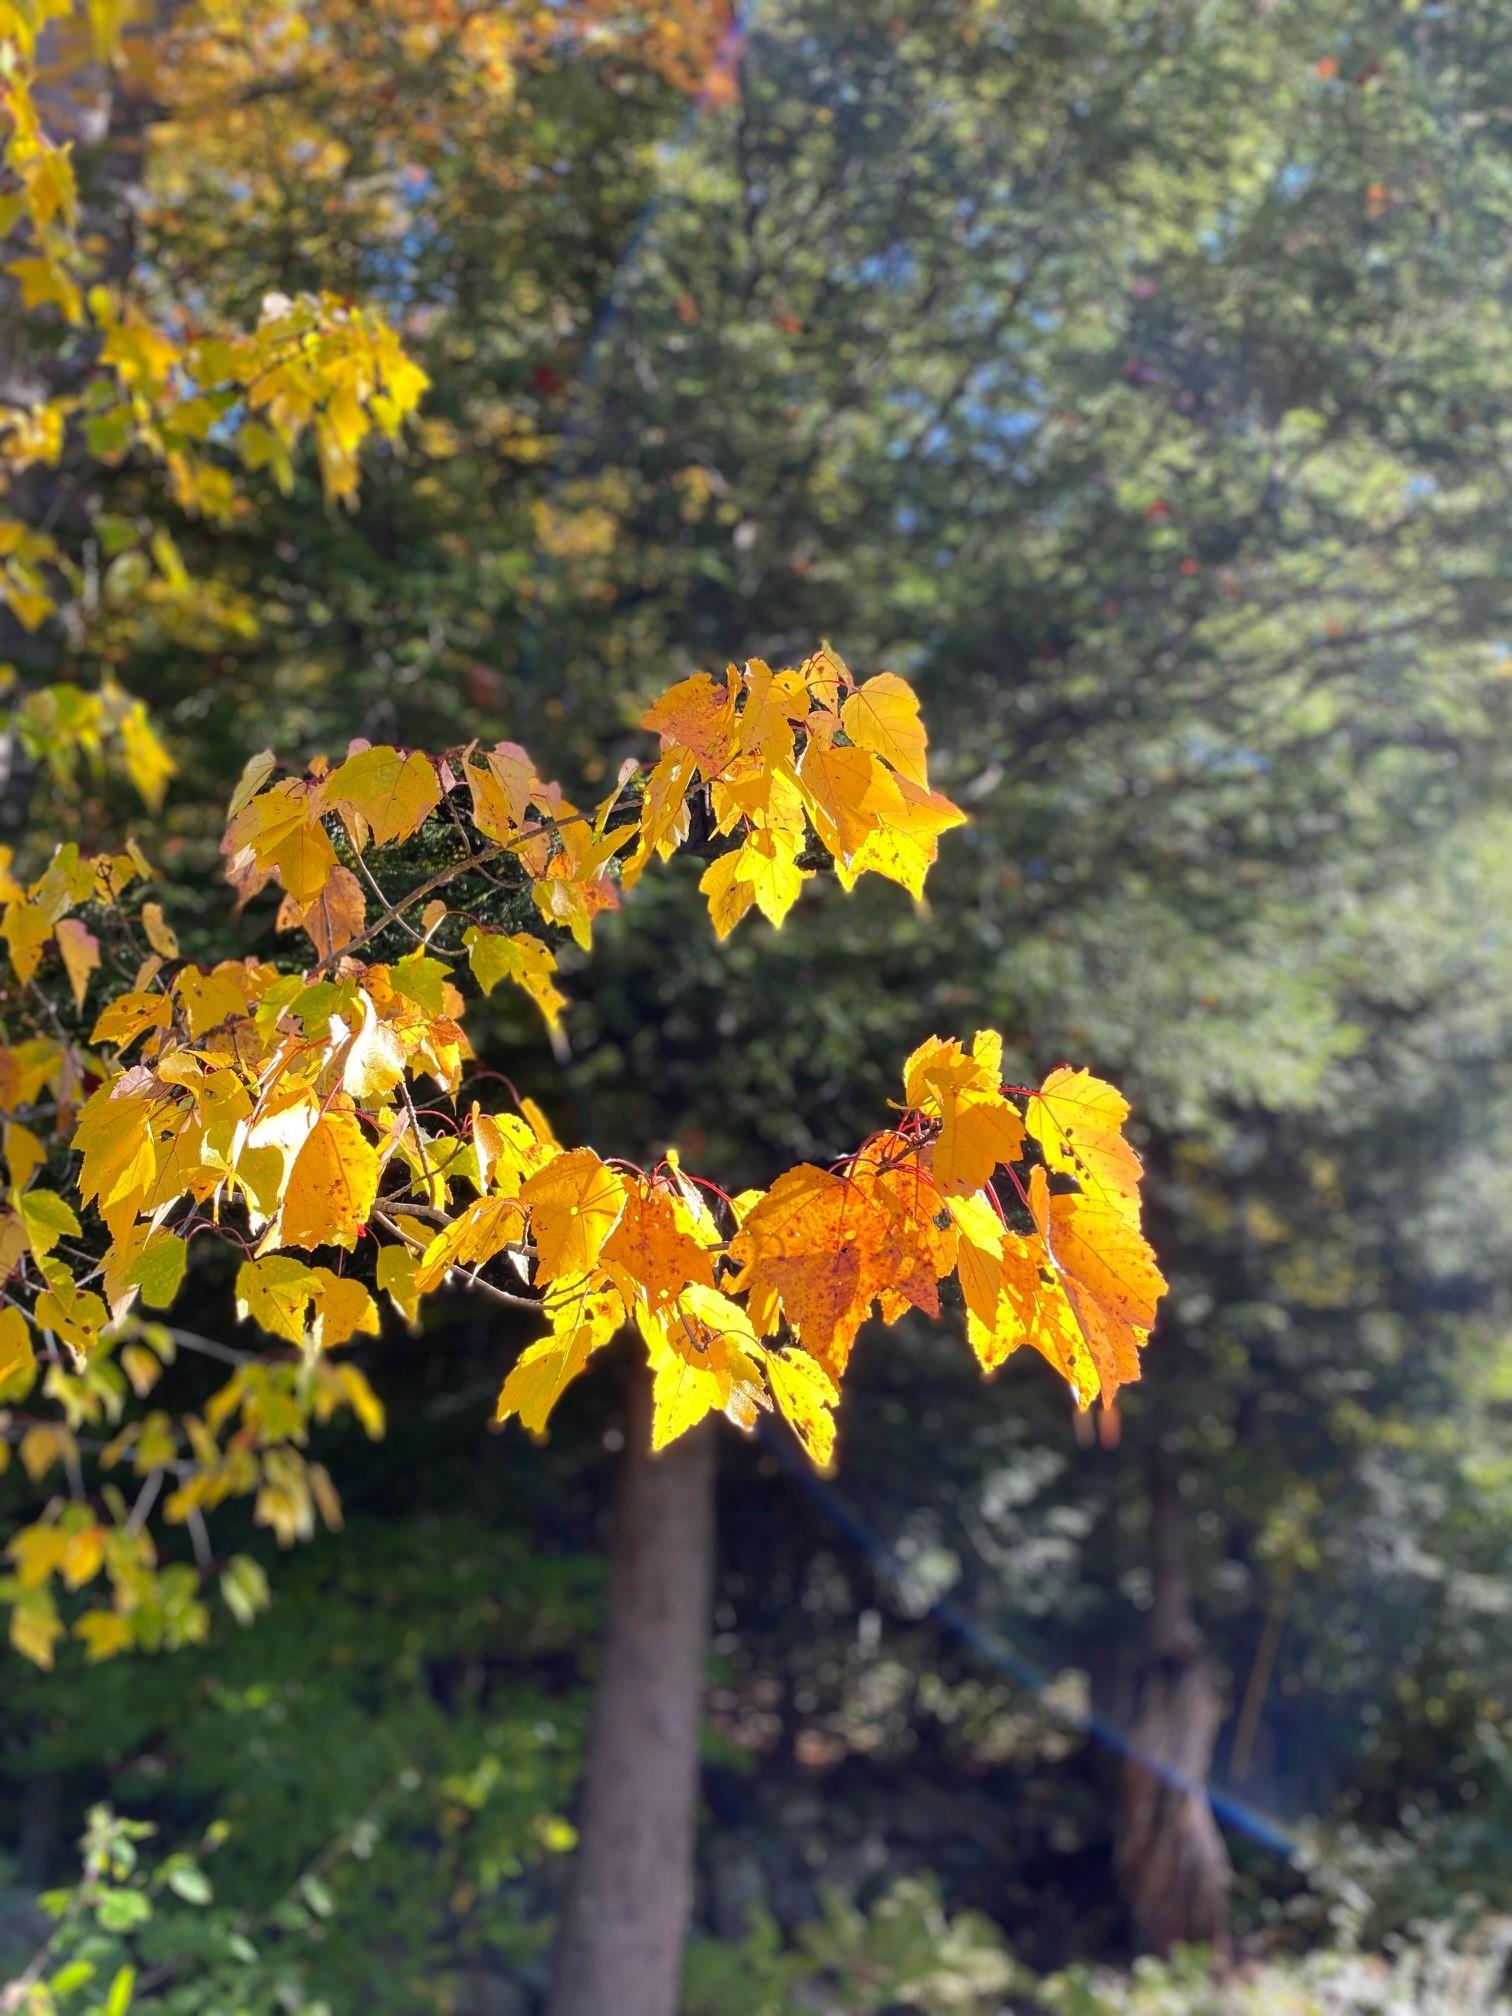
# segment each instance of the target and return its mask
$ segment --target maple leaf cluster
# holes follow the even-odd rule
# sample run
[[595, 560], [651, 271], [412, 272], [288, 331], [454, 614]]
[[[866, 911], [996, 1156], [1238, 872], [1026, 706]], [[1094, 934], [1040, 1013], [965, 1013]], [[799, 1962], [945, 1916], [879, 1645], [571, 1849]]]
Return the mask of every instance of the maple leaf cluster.
[[[927, 783], [927, 740], [916, 695], [902, 678], [883, 672], [860, 684], [827, 647], [798, 667], [775, 671], [760, 661], [682, 680], [667, 691], [641, 719], [661, 740], [655, 765], [625, 764], [614, 791], [592, 810], [581, 810], [538, 776], [526, 750], [511, 742], [451, 751], [442, 757], [360, 745], [336, 768], [316, 763], [305, 776], [277, 778], [271, 752], [252, 759], [235, 796], [223, 845], [229, 877], [243, 903], [272, 881], [284, 891], [280, 923], [306, 929], [324, 958], [371, 936], [363, 884], [338, 859], [331, 828], [336, 819], [356, 853], [411, 837], [444, 800], [459, 800], [480, 843], [463, 866], [482, 871], [512, 858], [543, 921], [565, 927], [586, 951], [596, 914], [615, 907], [653, 860], [667, 861], [690, 838], [696, 796], [714, 838], [737, 841], [710, 864], [699, 884], [721, 939], [753, 908], [780, 926], [815, 870], [814, 839], [845, 889], [870, 870], [920, 895], [941, 834], [964, 821], [964, 813]], [[523, 980], [524, 949], [508, 955], [485, 940], [473, 947], [474, 971]]]
[[[105, 1578], [112, 1596], [74, 1624], [92, 1655], [197, 1635], [205, 1621], [196, 1578], [159, 1567], [144, 1506], [188, 1531], [208, 1567], [207, 1516], [229, 1496], [252, 1495], [256, 1518], [287, 1542], [340, 1515], [332, 1480], [305, 1452], [311, 1426], [343, 1410], [381, 1434], [383, 1407], [345, 1347], [378, 1332], [384, 1300], [413, 1328], [428, 1295], [459, 1286], [535, 1315], [546, 1326], [504, 1379], [497, 1415], [542, 1434], [566, 1385], [622, 1330], [638, 1335], [653, 1377], [653, 1446], [661, 1448], [716, 1411], [745, 1429], [775, 1411], [819, 1465], [832, 1460], [839, 1389], [862, 1323], [941, 1313], [943, 1284], [956, 1280], [970, 1344], [987, 1372], [1025, 1342], [1045, 1356], [1084, 1407], [1134, 1377], [1164, 1284], [1139, 1228], [1139, 1159], [1122, 1134], [1128, 1106], [1110, 1085], [1063, 1067], [1036, 1089], [1004, 1086], [1001, 1038], [930, 1039], [908, 1059], [894, 1119], [830, 1169], [800, 1164], [763, 1191], [730, 1196], [668, 1155], [650, 1170], [561, 1141], [532, 1099], [485, 1103], [471, 1079], [460, 962], [484, 992], [507, 979], [556, 1027], [565, 1006], [548, 929], [590, 945], [594, 918], [697, 832], [714, 854], [699, 883], [720, 936], [755, 908], [777, 925], [826, 859], [846, 887], [871, 870], [919, 894], [940, 833], [963, 817], [927, 780], [927, 739], [910, 686], [885, 672], [860, 683], [828, 648], [793, 669], [749, 665], [680, 681], [642, 717], [661, 745], [654, 762], [626, 764], [603, 802], [580, 810], [512, 743], [429, 754], [354, 743], [343, 760], [284, 776], [268, 753], [251, 759], [230, 806], [222, 855], [240, 906], [276, 888], [279, 926], [308, 935], [317, 961], [295, 972], [258, 958], [186, 961], [160, 903], [137, 901], [153, 871], [138, 848], [86, 859], [70, 844], [27, 885], [0, 863], [0, 928], [18, 988], [48, 1003], [52, 1029], [0, 1048], [0, 1110], [9, 1193], [0, 1218], [0, 1426], [33, 1477], [76, 1476], [87, 1430], [104, 1474], [136, 1480], [134, 1505], [109, 1481], [97, 1499], [72, 1489], [11, 1543], [12, 1637], [43, 1661], [64, 1626], [56, 1597]], [[198, 1238], [237, 1248], [236, 1311], [264, 1340], [251, 1350], [196, 1339], [150, 1313], [172, 1310]], [[231, 1374], [196, 1414], [124, 1413], [127, 1387], [145, 1401], [180, 1345], [231, 1360]], [[443, 864], [396, 897], [378, 877], [422, 827], [445, 844]], [[534, 930], [496, 930], [470, 906], [502, 881]], [[88, 1036], [72, 1038], [44, 982], [55, 966]], [[51, 1418], [18, 1412], [39, 1384]]]

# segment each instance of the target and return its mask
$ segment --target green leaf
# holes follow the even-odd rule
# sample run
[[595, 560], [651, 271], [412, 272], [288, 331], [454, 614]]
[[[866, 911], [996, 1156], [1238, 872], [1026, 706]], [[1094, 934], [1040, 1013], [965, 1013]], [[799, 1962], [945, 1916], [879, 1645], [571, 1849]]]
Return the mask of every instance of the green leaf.
[[311, 1911], [318, 1917], [323, 1919], [331, 1917], [335, 1910], [335, 1902], [327, 1886], [314, 1874], [306, 1874], [300, 1881], [300, 1890]]
[[209, 1904], [213, 1893], [209, 1880], [199, 1868], [190, 1862], [173, 1868], [167, 1875], [167, 1886], [185, 1902], [198, 1906]]
[[163, 1231], [150, 1241], [129, 1272], [128, 1281], [140, 1288], [143, 1300], [149, 1308], [166, 1309], [172, 1306], [184, 1277], [187, 1260], [187, 1244], [178, 1234]]
[[62, 1197], [49, 1190], [36, 1189], [23, 1193], [17, 1200], [17, 1206], [27, 1230], [33, 1253], [39, 1261], [51, 1251], [64, 1236], [78, 1237], [81, 1230], [77, 1217]]
[[117, 1933], [129, 1932], [152, 1917], [151, 1901], [139, 1891], [122, 1889], [107, 1889], [100, 1894], [96, 1906], [96, 1914], [101, 1927], [107, 1931]]

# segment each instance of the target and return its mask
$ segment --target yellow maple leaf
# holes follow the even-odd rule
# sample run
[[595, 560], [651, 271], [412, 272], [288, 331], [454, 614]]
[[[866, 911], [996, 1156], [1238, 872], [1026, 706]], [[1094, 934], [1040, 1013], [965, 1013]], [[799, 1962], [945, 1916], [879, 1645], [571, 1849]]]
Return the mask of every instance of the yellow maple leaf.
[[660, 1186], [629, 1185], [622, 1214], [599, 1254], [599, 1264], [619, 1288], [627, 1304], [641, 1297], [654, 1307], [675, 1297], [690, 1282], [713, 1288], [713, 1259], [694, 1234], [688, 1208], [676, 1193]]
[[21, 897], [8, 902], [0, 919], [0, 934], [6, 941], [12, 965], [19, 979], [26, 983], [32, 979], [40, 963], [42, 951], [52, 935], [54, 918], [40, 905]]
[[721, 941], [753, 904], [778, 928], [800, 894], [806, 872], [797, 866], [799, 837], [776, 829], [752, 831], [739, 849], [716, 859], [703, 874], [698, 887], [709, 899], [711, 922]]
[[262, 789], [278, 765], [273, 751], [265, 750], [251, 756], [244, 766], [227, 808], [226, 817], [228, 824], [234, 822], [241, 811]]
[[770, 1351], [765, 1359], [764, 1372], [779, 1411], [789, 1423], [806, 1453], [819, 1468], [828, 1468], [832, 1461], [836, 1429], [832, 1411], [839, 1399], [838, 1390], [823, 1368], [805, 1352], [795, 1348], [784, 1351]]
[[92, 1029], [90, 1039], [92, 1043], [112, 1043], [122, 1052], [146, 1030], [165, 1027], [172, 1021], [172, 1003], [164, 993], [133, 992], [118, 997], [103, 1008]]
[[1140, 1353], [1167, 1285], [1139, 1228], [1121, 1212], [1087, 1195], [1050, 1193], [1044, 1168], [1031, 1171], [1028, 1193], [1030, 1208], [1066, 1299], [1098, 1370], [1104, 1403], [1111, 1401], [1120, 1385], [1140, 1378]]
[[249, 887], [242, 864], [244, 859], [260, 873], [276, 875], [290, 898], [304, 911], [314, 902], [337, 864], [334, 850], [320, 820], [322, 810], [321, 783], [287, 777], [250, 798], [228, 825], [221, 849], [228, 858], [227, 877], [245, 894]]
[[758, 1341], [745, 1310], [717, 1290], [691, 1284], [671, 1303], [656, 1311], [639, 1304], [636, 1314], [653, 1372], [652, 1451], [657, 1451], [695, 1426], [711, 1412], [722, 1411], [738, 1426], [749, 1428], [767, 1402], [762, 1368], [767, 1354]]
[[874, 1136], [850, 1166], [850, 1181], [872, 1202], [887, 1230], [878, 1258], [885, 1277], [878, 1291], [879, 1312], [886, 1323], [894, 1322], [910, 1305], [933, 1317], [939, 1314], [938, 1281], [951, 1271], [956, 1259], [957, 1232], [932, 1169], [914, 1141], [894, 1131]]
[[843, 1373], [857, 1330], [890, 1277], [895, 1246], [888, 1214], [861, 1184], [811, 1165], [801, 1164], [785, 1172], [745, 1216], [729, 1251], [743, 1269], [732, 1287], [744, 1293], [757, 1331], [770, 1336], [784, 1315], [808, 1353], [833, 1375]]
[[176, 771], [177, 766], [152, 725], [144, 703], [137, 701], [131, 704], [119, 722], [128, 776], [149, 810], [156, 812], [161, 805], [167, 784]]
[[485, 995], [490, 995], [502, 979], [515, 983], [534, 1001], [551, 1029], [558, 1029], [567, 1000], [551, 979], [558, 969], [555, 956], [541, 940], [527, 933], [504, 934], [472, 926], [464, 933], [463, 942], [468, 951], [470, 967]]
[[1085, 1193], [1137, 1224], [1139, 1216], [1139, 1186], [1143, 1172], [1140, 1157], [1121, 1133], [1131, 1108], [1117, 1088], [1083, 1070], [1062, 1066], [1051, 1072], [1027, 1106], [1024, 1122], [1030, 1134], [1038, 1141], [1050, 1169], [1074, 1176]]
[[939, 834], [966, 823], [966, 815], [942, 794], [919, 787], [903, 776], [889, 780], [898, 802], [879, 809], [877, 825], [865, 836], [848, 860], [836, 859], [836, 876], [842, 887], [849, 891], [863, 872], [875, 872], [903, 887], [917, 900], [922, 899], [928, 872], [937, 859]]
[[806, 717], [810, 700], [802, 673], [791, 668], [775, 672], [761, 660], [751, 660], [744, 674], [745, 698], [739, 721], [739, 747], [742, 752], [759, 754], [769, 775], [792, 760], [794, 748], [794, 726]]
[[90, 976], [101, 965], [98, 939], [76, 918], [63, 918], [55, 925], [55, 940], [69, 980], [77, 1013], [82, 1011]]
[[40, 1138], [30, 1129], [16, 1121], [6, 1121], [0, 1127], [0, 1139], [12, 1189], [22, 1191], [46, 1158], [46, 1149]]
[[280, 1219], [280, 1244], [310, 1249], [328, 1243], [351, 1249], [370, 1215], [376, 1195], [379, 1171], [377, 1156], [358, 1121], [352, 1114], [332, 1111], [322, 1115], [308, 1133], [291, 1166]]
[[495, 1418], [500, 1424], [516, 1417], [532, 1435], [544, 1435], [551, 1412], [567, 1385], [582, 1371], [593, 1353], [609, 1342], [625, 1321], [625, 1309], [618, 1293], [600, 1290], [575, 1294], [552, 1312], [552, 1333], [527, 1347], [505, 1380], [498, 1399]]
[[331, 870], [317, 897], [308, 905], [302, 905], [287, 893], [278, 913], [275, 928], [282, 932], [302, 928], [308, 933], [321, 960], [327, 960], [361, 933], [366, 920], [366, 894], [355, 873], [340, 864]]
[[696, 774], [697, 759], [692, 751], [676, 746], [664, 751], [649, 775], [643, 795], [636, 847], [623, 864], [620, 881], [626, 890], [634, 887], [653, 855], [666, 859], [687, 836], [690, 822], [686, 799], [687, 791]]
[[[332, 1058], [333, 1067], [339, 1069], [342, 1088], [356, 1100], [383, 1099], [396, 1087], [404, 1075], [406, 1060], [404, 1045], [394, 1026], [380, 1019], [370, 995], [360, 994], [361, 1018], [352, 1032], [336, 1043]], [[345, 1025], [333, 1018], [332, 1032]]]
[[367, 1287], [353, 1277], [339, 1275], [324, 1267], [312, 1268], [313, 1288], [311, 1304], [311, 1340], [317, 1349], [331, 1350], [358, 1334], [377, 1336], [381, 1330], [378, 1309]]
[[252, 1320], [269, 1333], [298, 1346], [304, 1340], [305, 1318], [315, 1287], [315, 1270], [291, 1255], [275, 1254], [241, 1264], [235, 1282], [237, 1320]]
[[561, 1153], [523, 1184], [520, 1200], [529, 1208], [539, 1277], [548, 1281], [589, 1272], [625, 1206], [626, 1187], [622, 1179], [590, 1149], [581, 1148]]
[[1015, 1350], [1026, 1344], [1038, 1351], [1070, 1387], [1079, 1407], [1085, 1408], [1098, 1396], [1102, 1383], [1097, 1364], [1041, 1238], [1004, 1231], [999, 1255], [990, 1257], [972, 1241], [962, 1240], [959, 1251], [959, 1273], [968, 1308], [967, 1337], [985, 1372], [991, 1373]]
[[481, 1266], [510, 1244], [522, 1239], [525, 1228], [525, 1212], [520, 1201], [512, 1197], [482, 1197], [469, 1204], [451, 1223], [429, 1240], [414, 1272], [414, 1286], [419, 1293], [429, 1293], [441, 1284], [452, 1267]]
[[681, 748], [692, 752], [705, 778], [717, 775], [737, 749], [739, 737], [736, 722], [737, 676], [732, 669], [729, 680], [717, 681], [707, 673], [694, 674], [670, 687], [642, 717], [641, 726], [661, 734], [664, 748]]
[[941, 1125], [931, 1156], [933, 1172], [942, 1193], [948, 1196], [966, 1195], [982, 1190], [996, 1167], [1014, 1162], [1022, 1152], [1025, 1128], [1018, 1112], [1002, 1095], [948, 1086], [940, 1096]]
[[866, 681], [846, 698], [840, 709], [842, 725], [851, 742], [884, 758], [896, 772], [920, 786], [927, 786], [926, 754], [928, 738], [920, 717], [919, 703], [913, 689], [898, 676], [883, 672]]
[[101, 1331], [109, 1321], [108, 1310], [99, 1296], [79, 1288], [67, 1271], [55, 1260], [43, 1262], [43, 1271], [49, 1283], [49, 1288], [39, 1295], [33, 1310], [33, 1318], [38, 1327], [53, 1332], [81, 1354], [88, 1355], [97, 1345]]
[[80, 1113], [72, 1144], [83, 1156], [78, 1178], [79, 1195], [87, 1202], [93, 1199], [114, 1238], [135, 1218], [157, 1176], [158, 1162], [154, 1123], [160, 1111], [169, 1105], [168, 1090], [139, 1065], [93, 1094]]
[[191, 1038], [196, 1039], [226, 1020], [247, 1014], [256, 984], [245, 964], [227, 959], [208, 971], [192, 965], [183, 967], [172, 982], [172, 991], [184, 1012]]
[[485, 836], [501, 841], [513, 840], [524, 825], [529, 808], [544, 790], [527, 753], [518, 744], [502, 742], [467, 765], [466, 776], [472, 794], [474, 823]]
[[0, 1386], [34, 1369], [36, 1361], [27, 1319], [18, 1308], [8, 1306], [0, 1309]]
[[317, 818], [312, 818], [289, 830], [270, 854], [271, 865], [291, 900], [307, 913], [320, 895], [338, 865], [330, 838]]
[[161, 904], [148, 902], [143, 905], [141, 915], [142, 926], [152, 950], [165, 960], [175, 960], [181, 955], [177, 937], [167, 923]]
[[327, 777], [322, 802], [341, 816], [357, 852], [363, 852], [369, 843], [382, 845], [408, 837], [420, 827], [439, 802], [439, 787], [432, 759], [417, 750], [404, 755], [393, 747], [378, 745], [350, 756]]
[[[416, 1328], [419, 1318], [420, 1292], [416, 1283], [419, 1256], [411, 1246], [389, 1244], [381, 1248], [377, 1258], [376, 1279], [378, 1288], [389, 1296], [412, 1331]], [[394, 1222], [417, 1239], [425, 1229], [420, 1221], [398, 1215]]]
[[878, 825], [878, 780], [888, 776], [869, 751], [812, 735], [797, 770], [797, 782], [819, 838], [837, 861], [848, 862]]

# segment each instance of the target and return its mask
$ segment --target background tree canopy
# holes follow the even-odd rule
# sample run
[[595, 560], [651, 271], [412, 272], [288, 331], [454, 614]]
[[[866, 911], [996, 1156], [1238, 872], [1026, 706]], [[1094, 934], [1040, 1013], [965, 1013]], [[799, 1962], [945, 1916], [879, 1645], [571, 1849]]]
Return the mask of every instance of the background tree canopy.
[[[722, 946], [705, 929], [697, 860], [675, 863], [563, 967], [572, 1002], [559, 1055], [527, 1005], [494, 996], [468, 1023], [481, 1056], [532, 1088], [564, 1132], [652, 1161], [673, 1138], [734, 1188], [846, 1152], [894, 1098], [898, 1061], [931, 1031], [1003, 1030], [1011, 1083], [1073, 1058], [1118, 1081], [1136, 1107], [1154, 1241], [1171, 1284], [1141, 1383], [1085, 1436], [1044, 1368], [1016, 1361], [989, 1387], [922, 1316], [859, 1345], [834, 1480], [801, 1482], [772, 1440], [724, 1438], [689, 2011], [1003, 2007], [1016, 1982], [976, 1911], [1037, 1976], [1194, 1936], [1298, 1958], [1424, 1924], [1472, 1925], [1508, 1888], [1508, 1221], [1512, 1208], [1512, 550], [1508, 490], [1512, 46], [1491, 3], [764, 0], [731, 22], [696, 7], [521, 9], [309, 5], [165, 9], [130, 38], [108, 131], [77, 130], [83, 229], [184, 343], [316, 290], [382, 315], [430, 385], [397, 438], [364, 439], [355, 500], [329, 444], [241, 442], [234, 499], [171, 483], [143, 440], [20, 472], [8, 501], [57, 540], [58, 557], [7, 561], [14, 693], [2, 835], [33, 874], [59, 836], [103, 846], [133, 816], [128, 786], [79, 761], [62, 802], [63, 733], [24, 698], [61, 680], [142, 698], [178, 770], [145, 833], [183, 949], [218, 956], [229, 894], [213, 873], [226, 800], [249, 754], [515, 738], [590, 800], [609, 789], [645, 706], [675, 678], [729, 658], [793, 662], [826, 635], [859, 670], [900, 672], [923, 698], [937, 779], [972, 819], [944, 841], [924, 906], [872, 878], [848, 902], [817, 876], [779, 933], [754, 920]], [[36, 1675], [13, 1660], [4, 1757], [17, 1894], [65, 1880], [87, 1807], [106, 1799], [186, 1848], [221, 1818], [213, 1907], [164, 1890], [159, 1936], [205, 1971], [138, 1989], [147, 2007], [531, 2010], [562, 1885], [596, 1639], [615, 1372], [569, 1394], [541, 1451], [478, 1436], [517, 1335], [459, 1297], [415, 1348], [385, 1335], [361, 1354], [390, 1418], [381, 1446], [329, 1431], [350, 1521], [290, 1561], [249, 1528], [236, 1545], [269, 1571], [272, 1609], [171, 1659]], [[88, 375], [87, 335], [8, 308], [0, 391], [12, 409], [68, 394]], [[1127, 1744], [1219, 1789], [1220, 1842], [1181, 1788], [1152, 1814]], [[232, 1268], [206, 1260], [176, 1321], [213, 1339], [228, 1334]], [[1160, 1859], [1169, 1841], [1198, 1842], [1214, 1915], [1189, 1923]], [[14, 1464], [0, 1483], [14, 1528], [48, 1490]], [[244, 920], [247, 950], [278, 947], [266, 898]], [[59, 614], [28, 627], [39, 580]]]

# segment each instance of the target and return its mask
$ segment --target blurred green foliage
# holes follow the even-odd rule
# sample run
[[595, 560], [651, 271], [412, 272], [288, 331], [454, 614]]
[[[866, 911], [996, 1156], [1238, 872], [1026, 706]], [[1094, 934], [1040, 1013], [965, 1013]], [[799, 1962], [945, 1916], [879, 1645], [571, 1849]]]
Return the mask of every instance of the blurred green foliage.
[[[222, 1628], [205, 1647], [157, 1661], [107, 1664], [55, 1688], [17, 1678], [26, 1744], [12, 1746], [6, 1774], [35, 1800], [108, 1779], [112, 1799], [132, 1814], [151, 1814], [161, 1840], [193, 1840], [213, 1829], [215, 1890], [226, 1911], [194, 1921], [205, 1937], [185, 1951], [208, 1969], [242, 1961], [225, 1943], [239, 1928], [259, 1951], [251, 2009], [448, 2009], [469, 1966], [515, 1969], [542, 1951], [553, 1864], [574, 1842], [567, 1812], [581, 1741], [582, 1697], [553, 1678], [591, 1630], [596, 1575], [590, 1562], [533, 1554], [518, 1534], [488, 1534], [474, 1521], [420, 1512], [406, 1522], [359, 1516], [341, 1536], [339, 1564], [308, 1551], [279, 1572], [274, 1614], [251, 1631]], [[166, 2010], [220, 2008], [199, 1974], [160, 2004]], [[182, 1928], [158, 1915], [157, 1960], [178, 1952]]]

